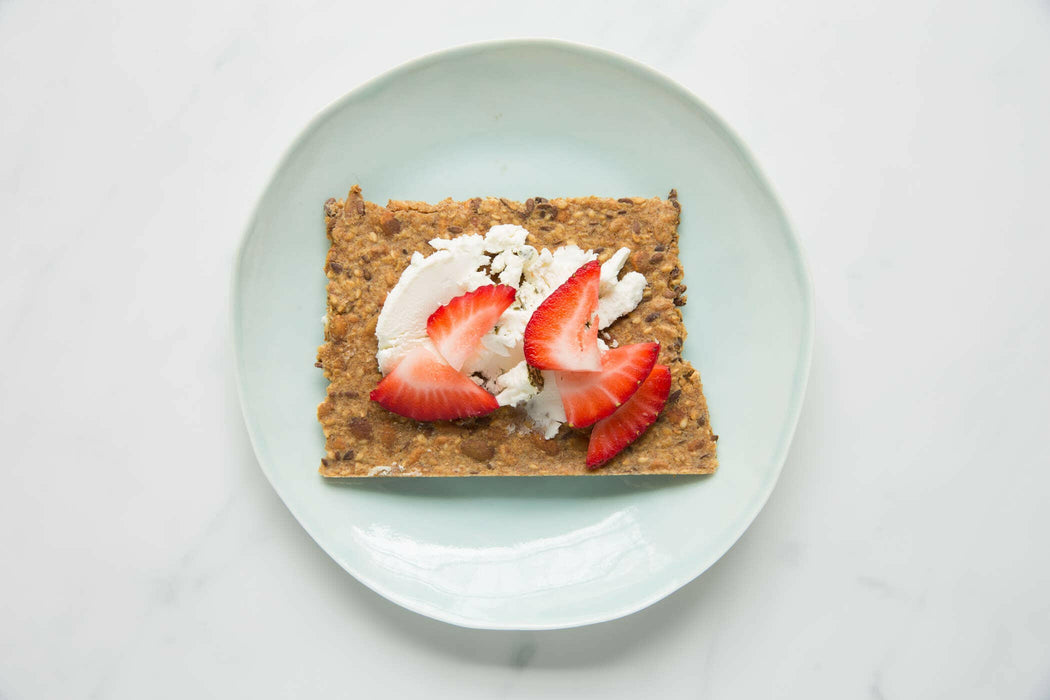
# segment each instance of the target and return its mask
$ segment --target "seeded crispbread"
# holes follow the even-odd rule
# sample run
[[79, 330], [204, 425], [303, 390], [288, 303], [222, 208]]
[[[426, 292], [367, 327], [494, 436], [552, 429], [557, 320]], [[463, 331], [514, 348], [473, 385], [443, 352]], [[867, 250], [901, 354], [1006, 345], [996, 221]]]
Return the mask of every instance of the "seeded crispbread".
[[[706, 474], [717, 469], [716, 445], [698, 372], [680, 355], [685, 332], [679, 307], [686, 302], [678, 253], [679, 204], [674, 190], [667, 198], [531, 198], [522, 203], [498, 197], [434, 203], [391, 201], [385, 207], [363, 200], [360, 187], [355, 185], [344, 200], [329, 199], [324, 206], [326, 229], [331, 244], [326, 262], [328, 310], [324, 344], [319, 349], [318, 362], [330, 384], [317, 413], [326, 437], [326, 455], [321, 461], [320, 474], [329, 477], [403, 476], [507, 476], [649, 474]], [[645, 275], [649, 286], [638, 308], [603, 331], [603, 338], [623, 344], [655, 340], [661, 343], [659, 362], [669, 367], [674, 381], [665, 410], [644, 435], [596, 472], [585, 469], [588, 433], [563, 427], [550, 441], [533, 429], [523, 409], [504, 407], [485, 417], [465, 421], [421, 423], [390, 413], [368, 399], [381, 377], [376, 362], [376, 322], [386, 296], [409, 263], [412, 252], [431, 253], [430, 239], [484, 233], [496, 224], [518, 224], [529, 230], [528, 244], [538, 249], [574, 244], [594, 251], [603, 262], [622, 245], [633, 251], [624, 271], [636, 270]]]

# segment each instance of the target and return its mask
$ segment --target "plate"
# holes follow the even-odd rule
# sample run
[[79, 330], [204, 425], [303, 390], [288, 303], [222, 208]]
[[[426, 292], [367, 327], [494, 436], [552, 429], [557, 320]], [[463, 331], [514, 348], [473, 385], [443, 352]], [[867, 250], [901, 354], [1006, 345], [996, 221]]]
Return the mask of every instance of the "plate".
[[[731, 547], [762, 508], [779, 475], [798, 417], [809, 369], [813, 332], [812, 293], [800, 248], [771, 189], [740, 142], [714, 114], [688, 91], [642, 65], [602, 50], [551, 40], [517, 40], [470, 45], [423, 57], [375, 79], [335, 102], [308, 124], [276, 168], [247, 226], [234, 273], [232, 308], [238, 384], [245, 422], [262, 469], [297, 520], [332, 558], [374, 592], [418, 613], [461, 626], [496, 629], [563, 629], [613, 619], [651, 605], [702, 573]], [[371, 201], [496, 195], [522, 200], [531, 196], [664, 196], [675, 186], [682, 204], [681, 253], [688, 289], [685, 355], [701, 373], [719, 446], [720, 470], [710, 477], [563, 477], [325, 480], [317, 474], [324, 438], [314, 415], [327, 383], [314, 364], [325, 308], [323, 201], [342, 196], [357, 182]]]

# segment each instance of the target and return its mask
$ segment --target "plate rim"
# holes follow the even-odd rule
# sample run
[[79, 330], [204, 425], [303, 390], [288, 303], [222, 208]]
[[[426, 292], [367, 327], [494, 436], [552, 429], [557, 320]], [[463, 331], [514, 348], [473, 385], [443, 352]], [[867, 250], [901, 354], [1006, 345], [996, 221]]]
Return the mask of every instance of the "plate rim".
[[[797, 234], [778, 195], [741, 138], [722, 118], [694, 93], [654, 68], [618, 52], [584, 43], [552, 38], [528, 37], [470, 42], [426, 53], [397, 65], [352, 88], [323, 107], [301, 128], [273, 165], [242, 229], [234, 258], [229, 292], [228, 331], [232, 337], [234, 374], [241, 417], [259, 467], [283, 504], [321, 550], [365, 587], [392, 603], [426, 617], [465, 628], [485, 630], [528, 631], [567, 629], [616, 620], [644, 609], [666, 598], [703, 574], [732, 548], [761, 512], [779, 480], [800, 419], [811, 369], [815, 330], [815, 305], [811, 271]], [[707, 116], [717, 128], [725, 133], [742, 164], [768, 194], [777, 219], [786, 233], [787, 247], [797, 263], [805, 314], [802, 347], [796, 367], [788, 420], [775, 453], [775, 469], [757, 496], [752, 508], [715, 554], [700, 560], [683, 576], [672, 579], [654, 593], [613, 608], [601, 614], [592, 614], [550, 623], [485, 621], [458, 615], [454, 612], [388, 590], [319, 541], [311, 528], [289, 503], [274, 477], [274, 471], [260, 450], [255, 427], [247, 409], [242, 362], [243, 339], [239, 330], [238, 290], [241, 286], [243, 263], [260, 207], [278, 175], [301, 145], [317, 127], [348, 103], [380, 85], [434, 62], [507, 47], [529, 47], [552, 48], [619, 65], [673, 93]]]

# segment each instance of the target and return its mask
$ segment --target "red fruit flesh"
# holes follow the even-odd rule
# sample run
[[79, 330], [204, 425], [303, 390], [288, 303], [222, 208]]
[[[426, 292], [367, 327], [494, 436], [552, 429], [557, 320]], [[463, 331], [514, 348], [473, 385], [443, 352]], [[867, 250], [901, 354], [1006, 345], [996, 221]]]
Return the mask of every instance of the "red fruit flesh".
[[582, 266], [563, 284], [551, 293], [532, 314], [524, 333], [524, 355], [529, 364], [540, 369], [586, 372], [597, 372], [602, 368], [597, 344], [598, 322], [597, 316], [600, 264], [594, 260]]
[[667, 366], [655, 365], [648, 377], [626, 403], [609, 416], [597, 422], [591, 432], [586, 463], [588, 468], [594, 469], [606, 463], [644, 433], [647, 428], [654, 423], [666, 403], [671, 387], [671, 376]]
[[659, 343], [652, 342], [624, 346], [607, 351], [601, 357], [601, 370], [597, 372], [559, 372], [555, 376], [569, 426], [578, 428], [587, 427], [611, 414], [634, 394], [653, 369], [659, 353]]
[[428, 346], [420, 346], [404, 357], [370, 394], [370, 398], [391, 412], [420, 421], [449, 420], [485, 415], [499, 407], [496, 399], [466, 376], [453, 369]]
[[474, 353], [482, 337], [494, 327], [502, 314], [514, 301], [517, 290], [507, 285], [486, 285], [454, 298], [431, 315], [427, 323], [427, 334], [433, 341], [438, 351], [453, 369], [459, 371], [468, 358]]

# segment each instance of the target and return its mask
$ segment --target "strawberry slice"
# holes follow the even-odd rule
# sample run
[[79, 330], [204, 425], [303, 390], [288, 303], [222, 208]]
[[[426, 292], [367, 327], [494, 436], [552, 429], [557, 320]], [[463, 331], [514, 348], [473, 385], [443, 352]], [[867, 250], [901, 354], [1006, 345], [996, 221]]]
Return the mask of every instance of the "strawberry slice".
[[515, 299], [516, 289], [507, 285], [486, 285], [454, 298], [431, 315], [427, 322], [427, 332], [439, 352], [453, 369], [459, 371], [475, 350], [482, 337], [495, 326], [499, 318]]
[[613, 413], [595, 424], [590, 435], [586, 465], [590, 469], [594, 469], [604, 464], [638, 438], [655, 421], [665, 405], [671, 386], [671, 374], [665, 365], [655, 365], [648, 377], [631, 397]]
[[656, 364], [660, 346], [655, 342], [622, 346], [605, 352], [601, 357], [601, 372], [558, 372], [555, 376], [568, 423], [572, 427], [580, 428], [589, 426], [611, 414], [634, 394]]
[[420, 421], [447, 420], [480, 416], [494, 411], [498, 406], [496, 399], [466, 376], [452, 368], [430, 347], [424, 345], [412, 351], [402, 359], [390, 373], [385, 376], [371, 393], [369, 397], [391, 412]]
[[540, 369], [597, 372], [602, 368], [597, 344], [598, 322], [597, 316], [600, 265], [596, 260], [582, 266], [563, 284], [552, 292], [533, 313], [524, 331], [524, 355], [529, 364]]

